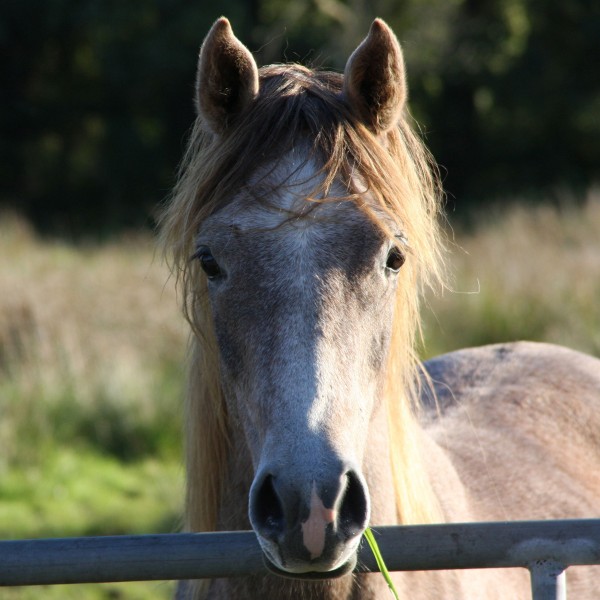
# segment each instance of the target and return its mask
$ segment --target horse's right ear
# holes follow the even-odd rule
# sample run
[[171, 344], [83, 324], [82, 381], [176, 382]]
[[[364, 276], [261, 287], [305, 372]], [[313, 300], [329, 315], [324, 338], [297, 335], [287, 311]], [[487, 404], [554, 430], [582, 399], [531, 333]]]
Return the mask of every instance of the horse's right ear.
[[197, 111], [214, 133], [221, 134], [227, 129], [232, 120], [250, 104], [258, 94], [258, 69], [252, 54], [234, 35], [228, 19], [222, 17], [213, 24], [201, 47], [198, 65], [196, 89]]

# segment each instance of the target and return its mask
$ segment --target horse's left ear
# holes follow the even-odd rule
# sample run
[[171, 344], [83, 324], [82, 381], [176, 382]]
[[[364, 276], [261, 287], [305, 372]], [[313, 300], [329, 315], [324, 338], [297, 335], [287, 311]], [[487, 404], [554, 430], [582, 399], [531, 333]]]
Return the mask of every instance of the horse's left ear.
[[205, 121], [213, 132], [219, 134], [224, 132], [235, 117], [254, 100], [258, 93], [259, 85], [257, 65], [251, 53], [234, 35], [229, 20], [222, 16], [214, 24], [203, 42], [199, 57], [196, 88], [198, 113]]
[[382, 133], [394, 126], [398, 121], [407, 97], [407, 89], [402, 51], [399, 43], [389, 26], [382, 19], [375, 19], [367, 36], [349, 58], [344, 71], [344, 95], [358, 118], [375, 133]]

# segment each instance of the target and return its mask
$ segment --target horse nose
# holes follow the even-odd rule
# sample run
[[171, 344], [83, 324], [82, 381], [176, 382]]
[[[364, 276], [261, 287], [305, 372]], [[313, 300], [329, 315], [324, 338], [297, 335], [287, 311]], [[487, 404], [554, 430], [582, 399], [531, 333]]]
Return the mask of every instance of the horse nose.
[[255, 530], [264, 537], [270, 539], [276, 539], [285, 529], [285, 518], [283, 502], [280, 495], [275, 488], [273, 475], [268, 474], [263, 477], [262, 482], [251, 490], [250, 503], [250, 520]]
[[369, 512], [368, 496], [364, 484], [354, 471], [349, 471], [346, 475], [346, 485], [343, 491], [339, 517], [339, 526], [347, 533], [348, 537], [352, 537], [364, 531], [368, 524]]
[[250, 519], [253, 527], [257, 534], [265, 539], [280, 545], [286, 543], [285, 539], [298, 538], [312, 560], [322, 555], [328, 543], [337, 545], [342, 544], [362, 533], [367, 525], [369, 516], [369, 502], [365, 484], [359, 474], [353, 469], [349, 469], [340, 476], [324, 481], [311, 480], [310, 485], [298, 485], [294, 480], [278, 476], [268, 471], [256, 478], [250, 494]]

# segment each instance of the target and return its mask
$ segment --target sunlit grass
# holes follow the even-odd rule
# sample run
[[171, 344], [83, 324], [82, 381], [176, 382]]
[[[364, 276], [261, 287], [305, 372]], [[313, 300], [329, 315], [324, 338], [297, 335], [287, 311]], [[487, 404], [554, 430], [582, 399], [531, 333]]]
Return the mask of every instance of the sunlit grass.
[[[186, 331], [166, 269], [154, 256], [153, 241], [149, 235], [125, 238], [102, 246], [39, 240], [20, 219], [5, 217], [0, 220], [0, 448], [0, 539], [173, 532], [179, 530], [183, 490], [183, 471], [181, 461], [181, 409]], [[153, 582], [93, 585], [5, 588], [1, 598], [24, 600], [43, 597], [90, 600], [124, 598], [137, 600], [172, 597], [173, 587], [171, 583]]]
[[127, 239], [105, 246], [73, 246], [59, 242], [43, 242], [35, 238], [21, 221], [11, 219], [0, 222], [0, 396], [1, 400], [0, 437], [4, 451], [0, 456], [0, 467], [31, 460], [57, 443], [85, 443], [127, 461], [147, 455], [180, 455], [180, 409], [186, 329], [178, 312], [173, 286], [167, 284], [168, 274], [165, 267], [153, 259], [153, 245], [150, 237]]
[[[18, 539], [91, 535], [119, 535], [178, 532], [180, 525], [180, 500], [183, 494], [182, 470], [178, 461], [147, 458], [136, 462], [124, 463], [113, 457], [77, 448], [57, 447], [36, 464], [6, 469], [0, 477], [0, 539]], [[0, 596], [8, 600], [61, 599], [105, 600], [120, 599], [135, 600], [172, 598], [174, 590], [173, 582], [130, 582], [119, 583], [45, 586], [4, 588]]]
[[182, 471], [175, 462], [148, 458], [130, 463], [124, 463], [111, 456], [80, 448], [57, 446], [37, 463], [23, 468], [6, 469], [0, 478], [0, 539], [14, 539], [38, 537], [64, 537], [84, 535], [116, 535], [178, 531], [180, 499], [183, 493]]
[[399, 596], [388, 570], [372, 530], [369, 526], [364, 532], [363, 535], [367, 542], [374, 556], [379, 569], [389, 588], [391, 593], [396, 600], [399, 600]]
[[525, 339], [560, 344], [600, 357], [600, 203], [600, 195], [596, 194], [581, 209], [568, 204], [560, 209], [547, 206], [527, 207], [520, 206], [496, 207], [480, 217], [473, 231], [466, 233], [457, 230], [450, 258], [451, 290], [439, 296], [430, 295], [423, 313], [425, 320], [425, 357], [458, 348], [491, 343]]
[[133, 600], [169, 600], [173, 598], [175, 587], [174, 583], [158, 581], [159, 582], [137, 582], [67, 585], [39, 586], [6, 588], [2, 588], [2, 600]]

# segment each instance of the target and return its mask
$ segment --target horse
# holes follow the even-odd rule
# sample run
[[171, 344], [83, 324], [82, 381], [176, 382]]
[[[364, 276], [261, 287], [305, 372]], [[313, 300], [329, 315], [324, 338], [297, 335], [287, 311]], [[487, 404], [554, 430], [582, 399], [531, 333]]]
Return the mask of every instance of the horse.
[[[379, 18], [348, 60], [343, 75], [292, 64], [258, 67], [251, 53], [235, 36], [227, 18], [217, 19], [200, 48], [195, 97], [197, 115], [175, 187], [160, 218], [161, 238], [179, 286], [184, 312], [191, 326], [185, 417], [186, 478], [185, 527], [189, 531], [254, 529], [269, 571], [265, 575], [179, 584], [178, 598], [348, 600], [384, 598], [389, 593], [380, 574], [353, 573], [362, 536], [367, 525], [432, 523], [595, 516], [600, 505], [600, 360], [567, 349], [545, 344], [521, 342], [457, 351], [420, 365], [414, 346], [419, 333], [419, 305], [424, 289], [444, 282], [444, 243], [440, 221], [443, 195], [436, 166], [410, 121], [403, 54], [394, 32]], [[528, 598], [529, 583], [526, 570], [493, 570], [393, 573], [401, 597], [418, 600]], [[597, 597], [598, 569], [575, 569], [568, 582], [578, 598]]]

